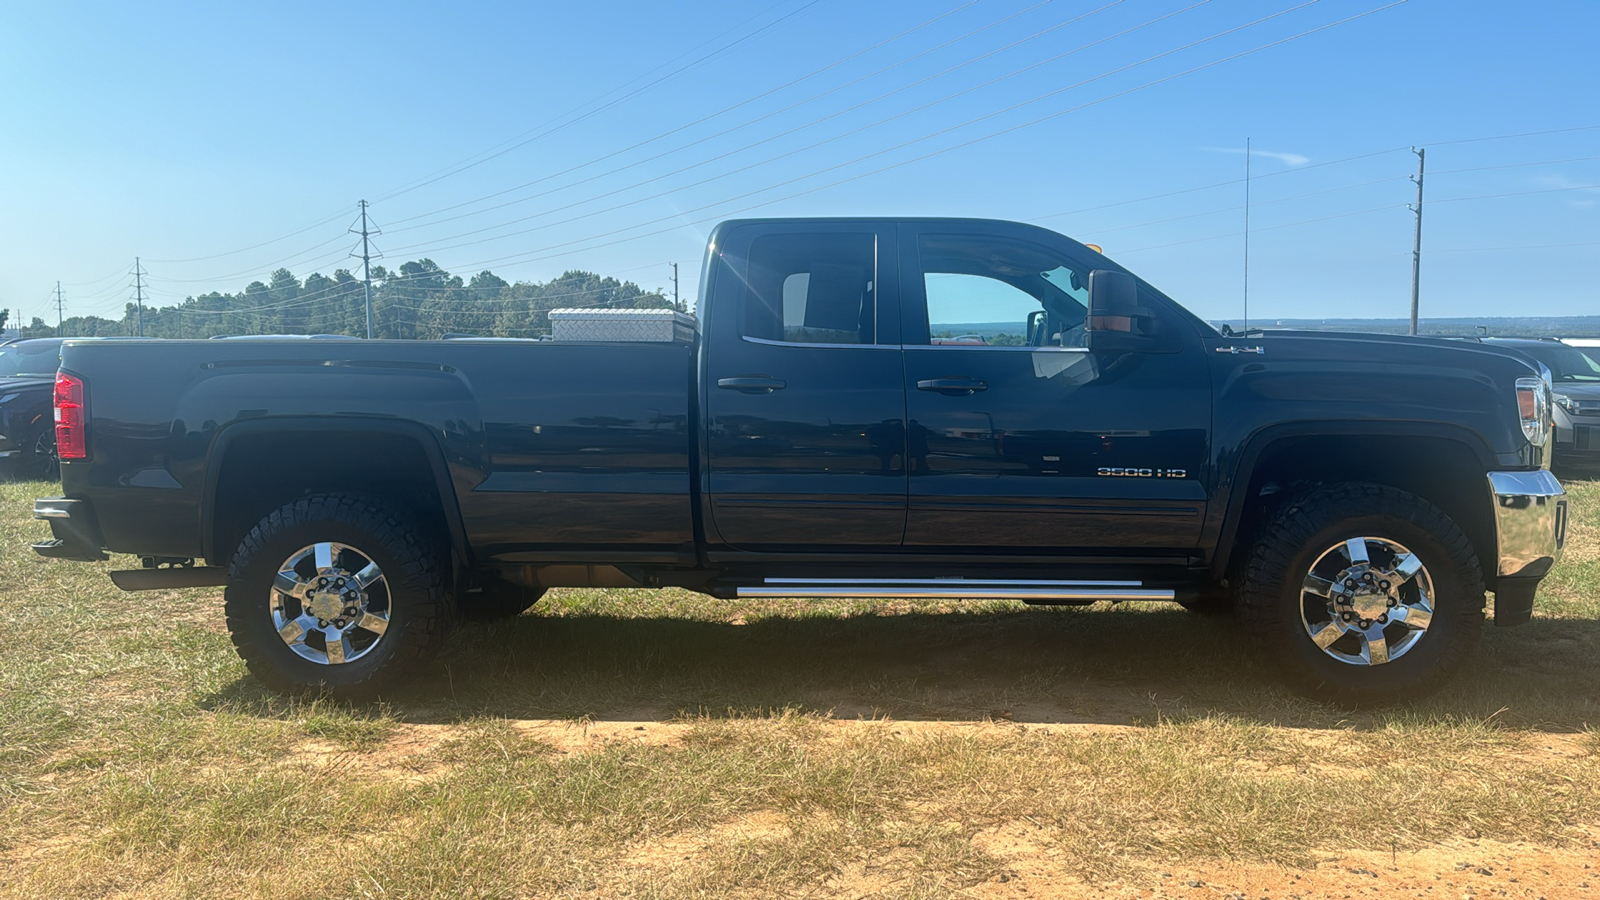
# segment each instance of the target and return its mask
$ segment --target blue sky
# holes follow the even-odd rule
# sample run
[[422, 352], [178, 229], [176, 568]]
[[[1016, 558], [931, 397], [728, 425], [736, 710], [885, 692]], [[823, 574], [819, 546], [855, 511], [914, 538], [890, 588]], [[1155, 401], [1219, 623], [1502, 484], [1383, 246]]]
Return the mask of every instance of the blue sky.
[[121, 314], [134, 256], [144, 258], [156, 304], [211, 290], [237, 290], [284, 264], [300, 276], [348, 265], [357, 200], [370, 199], [386, 265], [426, 256], [464, 277], [488, 267], [507, 279], [543, 280], [575, 267], [665, 287], [675, 260], [692, 298], [705, 235], [716, 219], [734, 215], [961, 215], [1030, 220], [1094, 243], [1208, 319], [1241, 314], [1244, 142], [1252, 144], [1251, 319], [1406, 315], [1410, 288], [1414, 145], [1428, 147], [1423, 316], [1600, 314], [1600, 126], [1600, 2], [1552, 0], [1514, 6], [1473, 0], [1413, 0], [1301, 37], [1297, 35], [1386, 5], [1390, 0], [885, 0], [709, 0], [675, 4], [595, 0], [586, 3], [182, 4], [9, 3], [0, 9], [0, 305], [55, 321], [50, 292], [62, 281], [68, 314]]

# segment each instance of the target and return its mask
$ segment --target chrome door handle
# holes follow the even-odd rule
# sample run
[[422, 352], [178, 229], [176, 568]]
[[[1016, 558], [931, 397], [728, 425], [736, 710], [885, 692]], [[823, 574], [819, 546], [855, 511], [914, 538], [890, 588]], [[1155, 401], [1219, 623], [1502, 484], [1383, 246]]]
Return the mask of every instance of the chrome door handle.
[[917, 381], [916, 385], [919, 390], [938, 392], [950, 396], [966, 396], [987, 390], [986, 382], [967, 376], [955, 376], [921, 380]]
[[763, 375], [752, 375], [722, 378], [717, 381], [717, 387], [724, 389], [729, 389], [752, 394], [768, 394], [785, 388], [787, 384], [784, 380]]

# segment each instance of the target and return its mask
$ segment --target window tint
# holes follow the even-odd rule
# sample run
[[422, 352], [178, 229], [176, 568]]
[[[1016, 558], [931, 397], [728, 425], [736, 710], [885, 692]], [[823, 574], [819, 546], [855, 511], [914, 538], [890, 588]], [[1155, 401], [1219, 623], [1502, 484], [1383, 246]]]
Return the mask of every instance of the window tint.
[[919, 238], [919, 255], [926, 295], [929, 343], [939, 345], [992, 346], [1080, 346], [1087, 307], [1087, 272], [1079, 270], [1046, 249], [1024, 241], [973, 235], [924, 235]]
[[868, 344], [875, 342], [876, 328], [875, 280], [875, 236], [870, 234], [778, 234], [757, 238], [751, 245], [743, 333], [752, 338], [799, 343]]

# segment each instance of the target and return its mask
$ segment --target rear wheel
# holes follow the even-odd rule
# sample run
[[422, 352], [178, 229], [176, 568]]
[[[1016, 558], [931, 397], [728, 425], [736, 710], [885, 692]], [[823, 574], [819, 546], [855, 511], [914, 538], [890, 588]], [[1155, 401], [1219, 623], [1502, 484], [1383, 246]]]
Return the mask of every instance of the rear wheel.
[[318, 495], [293, 502], [265, 517], [244, 539], [232, 559], [226, 593], [227, 622], [234, 642], [251, 673], [273, 690], [289, 693], [325, 692], [347, 700], [370, 700], [423, 670], [443, 643], [449, 619], [442, 574], [445, 554], [414, 525], [371, 499], [339, 495]]
[[1246, 624], [1295, 685], [1312, 696], [1344, 702], [1396, 701], [1421, 696], [1439, 688], [1470, 655], [1480, 636], [1484, 618], [1484, 588], [1477, 558], [1467, 537], [1449, 517], [1424, 499], [1388, 486], [1351, 483], [1313, 489], [1282, 506], [1250, 556], [1240, 594], [1240, 608]]

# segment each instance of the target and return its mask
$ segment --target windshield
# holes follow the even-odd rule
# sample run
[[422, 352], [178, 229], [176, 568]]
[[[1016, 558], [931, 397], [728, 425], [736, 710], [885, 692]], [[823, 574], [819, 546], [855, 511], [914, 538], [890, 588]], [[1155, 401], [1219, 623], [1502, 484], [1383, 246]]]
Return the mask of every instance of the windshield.
[[22, 344], [0, 347], [0, 377], [39, 376], [53, 375], [59, 367], [60, 344], [55, 343], [46, 344]]
[[1553, 343], [1535, 347], [1521, 346], [1517, 348], [1542, 363], [1551, 371], [1552, 379], [1557, 382], [1600, 382], [1600, 364], [1577, 348]]

